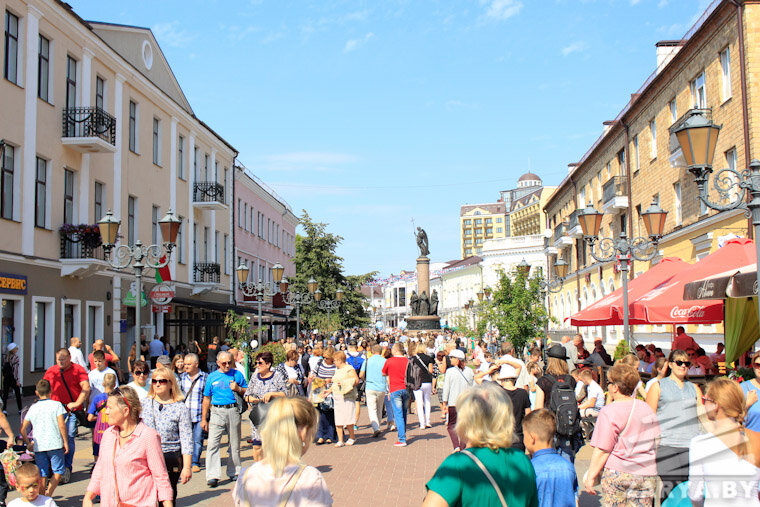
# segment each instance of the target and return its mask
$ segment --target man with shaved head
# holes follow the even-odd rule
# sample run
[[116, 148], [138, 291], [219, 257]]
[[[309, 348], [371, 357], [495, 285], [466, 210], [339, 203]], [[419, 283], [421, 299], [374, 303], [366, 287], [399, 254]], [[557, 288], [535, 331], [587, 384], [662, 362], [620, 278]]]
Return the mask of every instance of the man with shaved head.
[[[109, 345], [105, 344], [104, 340], [98, 338], [93, 344], [93, 352], [97, 350], [103, 350], [105, 354], [106, 365], [109, 366], [114, 363], [119, 361], [119, 357], [113, 350]], [[90, 366], [90, 370], [96, 369], [93, 353], [89, 353], [88, 359]]]

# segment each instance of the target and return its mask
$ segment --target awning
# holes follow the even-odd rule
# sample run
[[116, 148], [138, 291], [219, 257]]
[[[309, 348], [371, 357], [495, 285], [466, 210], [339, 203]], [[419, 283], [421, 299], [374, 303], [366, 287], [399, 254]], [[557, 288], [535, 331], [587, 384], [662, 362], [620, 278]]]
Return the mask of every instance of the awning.
[[[570, 321], [572, 326], [592, 326], [623, 325], [623, 291], [621, 287], [589, 306], [571, 316]], [[629, 281], [628, 286], [629, 310], [632, 302], [639, 297], [672, 279], [674, 275], [692, 266], [681, 259], [669, 257], [664, 259], [642, 274]], [[648, 322], [630, 319], [630, 324], [645, 324]]]
[[686, 284], [684, 290], [684, 300], [721, 299], [728, 297], [735, 298], [757, 296], [758, 292], [757, 281], [757, 265], [754, 263], [737, 269], [733, 269], [717, 275], [700, 280], [692, 282]]
[[[241, 314], [246, 313], [258, 315], [258, 310], [256, 306], [236, 305], [232, 304], [190, 299], [186, 298], [176, 297], [172, 300], [172, 304], [177, 304], [216, 311], [226, 313], [229, 309]], [[273, 320], [274, 318], [278, 318], [284, 321], [289, 320], [295, 320], [286, 315], [268, 310], [262, 309], [262, 315], [269, 315], [269, 320]]]

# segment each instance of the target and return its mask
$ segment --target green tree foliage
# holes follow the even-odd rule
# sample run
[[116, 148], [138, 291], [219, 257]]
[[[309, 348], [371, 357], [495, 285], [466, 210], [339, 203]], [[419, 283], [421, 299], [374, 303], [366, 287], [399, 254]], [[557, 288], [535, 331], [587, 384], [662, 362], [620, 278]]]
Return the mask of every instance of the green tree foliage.
[[540, 283], [541, 276], [540, 272], [529, 278], [516, 270], [510, 275], [500, 270], [498, 283], [492, 290], [492, 296], [490, 301], [483, 301], [480, 305], [477, 324], [479, 334], [483, 334], [489, 325], [498, 329], [501, 337], [510, 340], [517, 351], [522, 351], [526, 344], [538, 336], [542, 335], [548, 320], [548, 314], [541, 298]]
[[296, 252], [294, 260], [297, 274], [289, 279], [291, 291], [307, 292], [307, 280], [313, 277], [322, 293], [322, 299], [335, 300], [337, 288], [343, 289], [344, 296], [339, 308], [330, 312], [330, 324], [327, 323], [327, 311], [321, 309], [314, 303], [301, 307], [301, 316], [306, 328], [331, 331], [340, 328], [349, 328], [357, 326], [366, 326], [370, 324], [370, 317], [364, 309], [366, 299], [360, 292], [361, 285], [374, 277], [378, 273], [374, 272], [361, 275], [343, 275], [343, 258], [336, 254], [337, 247], [344, 239], [340, 236], [327, 232], [327, 224], [313, 221], [304, 209], [299, 223], [306, 234], [296, 236]]
[[621, 339], [617, 345], [615, 350], [613, 359], [616, 361], [627, 355], [632, 353], [631, 349], [625, 339]]

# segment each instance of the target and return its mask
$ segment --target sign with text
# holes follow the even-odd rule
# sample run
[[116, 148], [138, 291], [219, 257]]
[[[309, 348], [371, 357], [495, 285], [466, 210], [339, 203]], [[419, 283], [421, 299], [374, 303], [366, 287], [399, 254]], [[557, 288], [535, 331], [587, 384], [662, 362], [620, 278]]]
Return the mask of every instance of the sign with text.
[[155, 305], [151, 305], [153, 314], [154, 313], [169, 313], [171, 310], [171, 305], [157, 305], [153, 304]]
[[23, 295], [27, 295], [27, 277], [22, 275], [18, 275], [6, 273], [0, 273], [0, 293]]
[[159, 283], [150, 291], [149, 296], [152, 302], [156, 305], [165, 305], [169, 303], [175, 296], [175, 292], [174, 287], [166, 283]]

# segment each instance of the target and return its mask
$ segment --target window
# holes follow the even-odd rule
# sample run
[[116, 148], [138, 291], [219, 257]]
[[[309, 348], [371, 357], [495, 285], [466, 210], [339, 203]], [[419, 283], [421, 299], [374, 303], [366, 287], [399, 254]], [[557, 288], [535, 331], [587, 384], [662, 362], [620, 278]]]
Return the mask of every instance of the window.
[[193, 247], [194, 263], [198, 264], [200, 258], [198, 248], [198, 236], [199, 238], [198, 229], [198, 225], [194, 223], [193, 226]]
[[247, 223], [248, 211], [248, 207], [247, 203], [245, 204], [244, 205], [244, 212], [242, 216], [242, 228], [245, 230], [249, 230]]
[[271, 242], [270, 241], [271, 234], [270, 236], [271, 230], [271, 219], [267, 219], [267, 223], [266, 238], [265, 238], [267, 242]]
[[502, 217], [499, 217], [496, 219], [496, 223], [501, 223], [503, 222], [503, 218]]
[[620, 231], [624, 233], [627, 233], [627, 214], [624, 213], [620, 215]]
[[74, 216], [74, 190], [75, 186], [74, 181], [74, 172], [69, 170], [64, 170], [64, 196], [63, 203], [64, 207], [63, 214], [63, 223], [68, 224], [73, 224], [75, 219]]
[[674, 201], [675, 219], [676, 225], [682, 225], [682, 210], [681, 187], [680, 182], [673, 183], [674, 195]]
[[638, 135], [636, 135], [633, 139], [633, 145], [634, 167], [634, 171], [638, 171], [640, 167], [639, 160], [639, 142]]
[[482, 225], [482, 219], [476, 219], [475, 221], [475, 225]]
[[[725, 156], [728, 169], [736, 171], [737, 166], [737, 153], [735, 147], [725, 152]], [[738, 199], [743, 192], [744, 191], [734, 186], [730, 187], [730, 192], [726, 199], [728, 202], [732, 202]], [[737, 182], [736, 174], [728, 172], [727, 175], [732, 184]]]
[[656, 128], [656, 124], [654, 118], [649, 122], [650, 144], [650, 157], [653, 159], [657, 157], [657, 141]]
[[493, 234], [493, 228], [486, 228], [486, 232], [485, 230], [486, 235], [490, 235]]
[[224, 237], [223, 249], [223, 253], [224, 273], [229, 274], [230, 272], [229, 259], [228, 255], [229, 251], [229, 238], [227, 234], [225, 234]]
[[242, 227], [243, 214], [242, 213], [242, 201], [239, 197], [238, 202], [237, 211], [238, 223], [238, 227]]
[[209, 258], [209, 227], [204, 227], [203, 241], [204, 255], [204, 262], [208, 262]]
[[19, 85], [18, 79], [19, 75], [18, 68], [19, 46], [19, 18], [6, 10], [5, 17], [5, 54], [4, 77], [8, 80]]
[[695, 108], [707, 108], [705, 79], [705, 74], [703, 70], [690, 84], [690, 86], [692, 101], [692, 106]]
[[38, 97], [43, 100], [49, 101], [50, 53], [50, 41], [42, 35], [39, 36], [38, 61]]
[[464, 232], [465, 236], [470, 236], [472, 234], [472, 230], [470, 229], [466, 229]]
[[215, 231], [214, 238], [214, 262], [219, 263], [220, 263], [220, 258], [219, 251], [221, 242], [220, 239], [220, 233], [219, 231]]
[[497, 227], [496, 230], [497, 233], [503, 233], [503, 228], [501, 227]]
[[154, 117], [153, 120], [153, 164], [160, 166], [161, 164], [161, 121], [157, 118]]
[[488, 225], [492, 224], [493, 220], [490, 218], [486, 218], [485, 220], [485, 224]]
[[250, 230], [251, 234], [255, 234], [255, 230], [254, 213], [254, 209], [252, 205], [250, 208], [250, 215], [249, 213], [250, 221]]
[[177, 173], [179, 178], [185, 180], [184, 163], [184, 142], [185, 140], [183, 136], [179, 135], [177, 144], [178, 148]]
[[178, 218], [180, 223], [176, 240], [176, 244], [178, 252], [178, 262], [181, 264], [185, 264], [186, 260], [185, 259], [184, 236], [184, 227], [185, 229], [184, 221], [184, 217], [180, 216]]
[[473, 249], [469, 248], [465, 250], [465, 256], [471, 256], [472, 254], [472, 250]]
[[194, 177], [196, 182], [202, 181], [200, 178], [198, 162], [199, 162], [199, 148], [195, 147], [194, 149], [193, 158], [193, 167]]
[[103, 211], [104, 205], [103, 184], [96, 181], [94, 184], [93, 205], [94, 211], [94, 218], [93, 223], [96, 223], [103, 218], [104, 214]]
[[137, 121], [138, 107], [135, 102], [130, 100], [129, 105], [129, 150], [137, 154], [137, 146], [138, 142], [137, 135]]
[[133, 246], [135, 244], [136, 236], [136, 198], [133, 196], [128, 196], [128, 212], [127, 235], [127, 241], [129, 246]]
[[47, 313], [52, 310], [52, 304], [44, 302], [35, 302], [34, 329], [34, 361], [33, 368], [36, 370], [42, 370], [45, 366], [45, 358], [47, 351], [47, 342], [48, 334], [52, 334], [52, 320]]
[[98, 109], [104, 111], [106, 110], [105, 103], [105, 83], [104, 79], [99, 76], [96, 76], [96, 87], [95, 104]]
[[47, 161], [37, 156], [35, 187], [35, 226], [43, 228], [46, 226], [46, 202], [47, 194], [46, 190], [47, 174]]
[[723, 51], [720, 52], [720, 59], [722, 83], [722, 100], [725, 101], [732, 97], [732, 93], [730, 67], [730, 48], [726, 47]]
[[578, 196], [578, 204], [581, 209], [586, 207], [586, 193], [585, 188], [582, 188], [579, 193]]
[[1, 188], [0, 203], [0, 217], [13, 220], [14, 175], [15, 155], [15, 147], [6, 144], [4, 152], [4, 156], [2, 162], [2, 177], [0, 183]]
[[156, 205], [152, 206], [151, 229], [151, 236], [152, 244], [159, 244], [159, 229], [158, 225], [159, 215], [159, 209]]
[[219, 182], [218, 177], [219, 179], [219, 165], [218, 161], [215, 161], [214, 168], [214, 182], [218, 183]]
[[676, 99], [674, 98], [670, 101], [669, 106], [671, 125], [675, 123], [678, 118]]
[[204, 181], [210, 181], [209, 174], [209, 164], [210, 160], [209, 156], [206, 152], [204, 155]]
[[[77, 107], [77, 60], [70, 56], [67, 56], [66, 79], [66, 102], [65, 107], [67, 110]], [[77, 135], [77, 125], [73, 120], [69, 119], [67, 123], [67, 136], [71, 137]]]
[[464, 225], [467, 226], [471, 225], [472, 224], [472, 220], [470, 219], [465, 219], [464, 221]]
[[625, 159], [625, 151], [624, 149], [619, 151], [617, 155], [618, 169], [618, 175], [622, 175], [626, 174]]

